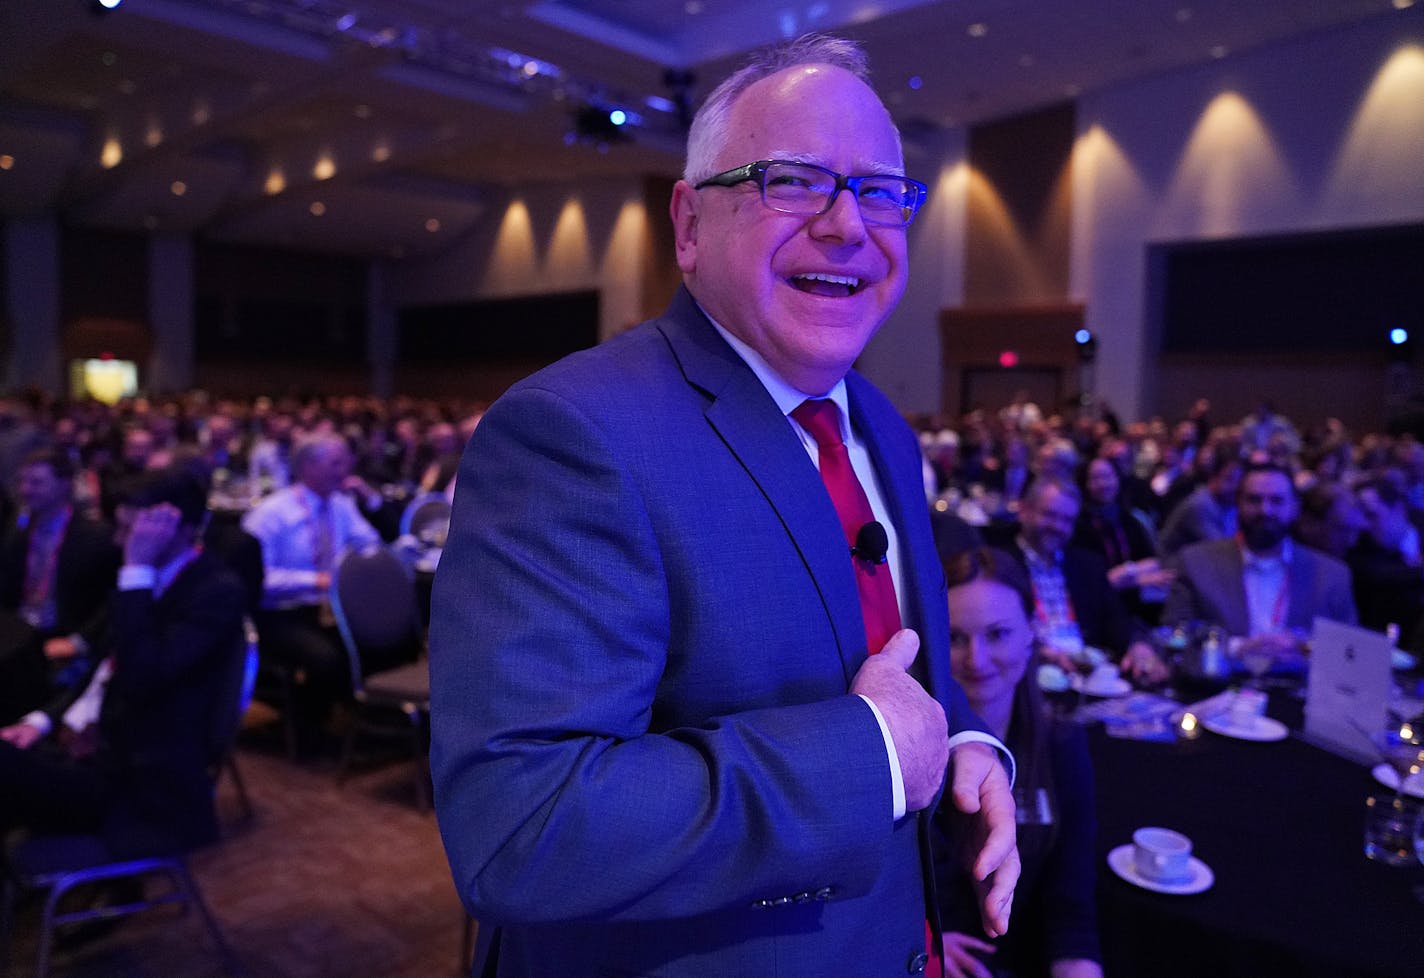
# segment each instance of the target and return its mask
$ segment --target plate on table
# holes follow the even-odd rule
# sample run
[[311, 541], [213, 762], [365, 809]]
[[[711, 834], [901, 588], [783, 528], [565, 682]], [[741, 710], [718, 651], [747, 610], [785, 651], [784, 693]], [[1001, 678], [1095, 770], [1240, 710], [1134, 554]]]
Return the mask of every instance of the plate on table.
[[1114, 873], [1127, 882], [1151, 891], [1165, 894], [1188, 895], [1204, 892], [1214, 884], [1214, 875], [1210, 867], [1194, 856], [1189, 858], [1189, 876], [1181, 882], [1163, 882], [1142, 877], [1136, 870], [1133, 852], [1134, 847], [1130, 843], [1116, 847], [1108, 854], [1107, 861]]
[[[1398, 790], [1398, 776], [1394, 769], [1388, 765], [1382, 763], [1375, 766], [1371, 772], [1374, 778], [1383, 785], [1394, 790]], [[1424, 770], [1411, 775], [1405, 780], [1404, 793], [1417, 798], [1424, 798]]]
[[1131, 682], [1124, 678], [1119, 677], [1111, 684], [1089, 684], [1082, 676], [1074, 675], [1071, 680], [1072, 688], [1085, 695], [1103, 698], [1114, 698], [1124, 696], [1132, 692], [1133, 688]]
[[1202, 724], [1209, 730], [1220, 735], [1235, 739], [1262, 742], [1278, 741], [1287, 738], [1289, 731], [1286, 725], [1274, 719], [1263, 716], [1255, 716], [1249, 724], [1239, 724], [1227, 713], [1207, 717]]

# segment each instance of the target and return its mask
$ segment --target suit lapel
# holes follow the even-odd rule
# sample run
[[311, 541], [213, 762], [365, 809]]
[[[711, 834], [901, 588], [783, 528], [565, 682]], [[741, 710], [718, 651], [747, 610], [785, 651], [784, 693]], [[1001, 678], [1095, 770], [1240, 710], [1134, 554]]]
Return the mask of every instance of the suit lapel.
[[1222, 617], [1230, 629], [1232, 622], [1239, 622], [1241, 626], [1240, 635], [1250, 635], [1250, 615], [1246, 595], [1244, 579], [1244, 563], [1241, 552], [1240, 546], [1234, 538], [1228, 538], [1220, 542], [1223, 558], [1230, 572], [1224, 578], [1226, 586], [1222, 599], [1224, 605]]
[[707, 420], [774, 510], [797, 549], [818, 592], [835, 637], [847, 685], [866, 656], [864, 630], [855, 582], [838, 518], [815, 467], [793, 430], [757, 377], [714, 330], [683, 290], [659, 325], [688, 381], [708, 397]]

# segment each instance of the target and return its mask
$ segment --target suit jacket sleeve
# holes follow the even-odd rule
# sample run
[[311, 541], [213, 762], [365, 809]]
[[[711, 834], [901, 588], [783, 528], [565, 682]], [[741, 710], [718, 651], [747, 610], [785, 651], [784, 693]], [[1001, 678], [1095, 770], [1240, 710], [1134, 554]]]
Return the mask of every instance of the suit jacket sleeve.
[[[501, 923], [586, 919], [651, 920], [746, 906], [769, 895], [817, 891], [856, 895], [870, 889], [891, 834], [889, 769], [881, 736], [867, 704], [845, 691], [849, 678], [831, 652], [807, 649], [832, 664], [837, 695], [823, 697], [825, 675], [806, 680], [737, 627], [752, 616], [795, 618], [800, 606], [771, 586], [738, 588], [758, 562], [756, 542], [727, 538], [688, 562], [680, 536], [697, 534], [718, 496], [689, 491], [682, 523], [669, 530], [670, 497], [654, 499], [630, 471], [661, 455], [656, 439], [671, 436], [649, 423], [639, 445], [618, 444], [578, 406], [557, 393], [526, 386], [492, 406], [469, 445], [459, 474], [451, 530], [435, 585], [431, 635], [432, 763], [441, 828], [458, 890], [480, 919]], [[721, 629], [740, 647], [682, 646], [680, 637]], [[819, 636], [795, 619], [765, 638], [768, 646], [804, 631], [809, 645]], [[703, 717], [685, 702], [707, 698], [745, 705]], [[718, 659], [717, 683], [698, 670], [708, 656]]]

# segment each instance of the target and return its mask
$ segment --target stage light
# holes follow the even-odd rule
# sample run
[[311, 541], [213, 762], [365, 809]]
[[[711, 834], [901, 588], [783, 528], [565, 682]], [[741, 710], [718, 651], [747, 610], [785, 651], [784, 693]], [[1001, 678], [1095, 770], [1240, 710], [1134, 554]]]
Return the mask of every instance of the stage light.
[[1390, 330], [1389, 335], [1389, 340], [1392, 345], [1398, 346], [1406, 344], [1409, 339], [1409, 334], [1407, 330], [1402, 328], [1395, 328]]
[[1016, 367], [1019, 362], [1019, 356], [1017, 352], [1013, 350], [1005, 350], [1000, 353], [998, 359], [999, 364], [1002, 368], [1009, 369]]
[[104, 15], [118, 8], [121, 4], [123, 0], [89, 0], [89, 8], [92, 13], [96, 15]]
[[1085, 363], [1092, 363], [1096, 357], [1097, 341], [1090, 330], [1085, 328], [1081, 328], [1075, 331], [1074, 337], [1080, 362]]

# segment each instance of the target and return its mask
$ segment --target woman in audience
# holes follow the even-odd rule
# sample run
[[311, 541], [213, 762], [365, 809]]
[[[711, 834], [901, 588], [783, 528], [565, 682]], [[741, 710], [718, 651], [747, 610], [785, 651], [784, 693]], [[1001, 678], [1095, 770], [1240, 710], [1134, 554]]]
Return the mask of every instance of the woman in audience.
[[1070, 544], [1102, 554], [1107, 564], [1109, 581], [1132, 613], [1143, 622], [1156, 626], [1173, 573], [1161, 567], [1157, 559], [1155, 540], [1145, 521], [1123, 502], [1118, 469], [1110, 459], [1100, 457], [1089, 461], [1082, 480], [1083, 503]]
[[1015, 795], [1019, 810], [1019, 849], [1024, 869], [1016, 892], [1013, 924], [1006, 936], [991, 942], [982, 932], [970, 878], [942, 839], [937, 877], [944, 929], [944, 965], [946, 978], [1023, 978], [1046, 975], [1056, 978], [1102, 978], [1095, 900], [1095, 820], [1091, 765], [1084, 729], [1054, 720], [1046, 710], [1037, 686], [1031, 588], [1026, 573], [1012, 557], [999, 551], [983, 548], [959, 554], [946, 563], [951, 631], [951, 668], [976, 712], [1013, 752], [1017, 763]]

